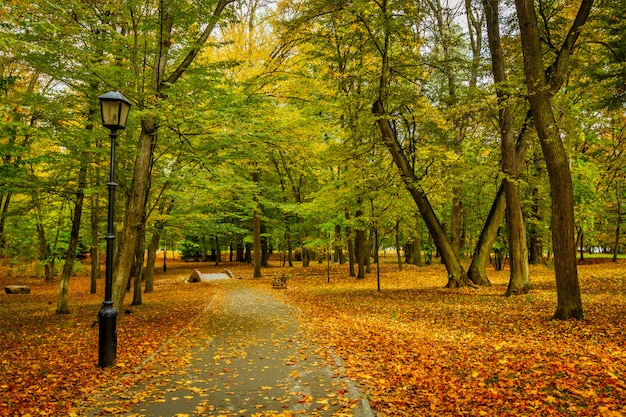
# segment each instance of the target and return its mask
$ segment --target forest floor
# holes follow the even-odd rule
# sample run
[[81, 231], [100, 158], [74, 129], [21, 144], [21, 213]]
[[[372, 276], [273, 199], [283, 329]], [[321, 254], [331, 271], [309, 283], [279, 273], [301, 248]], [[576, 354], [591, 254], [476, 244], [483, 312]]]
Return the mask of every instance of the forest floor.
[[[97, 316], [103, 297], [103, 280], [98, 281], [98, 294], [89, 294], [89, 278], [82, 273], [70, 280], [70, 315], [55, 315], [58, 282], [45, 282], [28, 267], [0, 267], [0, 285], [26, 284], [31, 287], [30, 295], [0, 295], [0, 416], [84, 415], [81, 410], [100, 405], [100, 414], [129, 415], [145, 399], [138, 389], [153, 377], [189, 366], [190, 354], [205, 342], [206, 329], [221, 310], [223, 292], [217, 283], [185, 284], [193, 268], [208, 273], [229, 269], [241, 279], [232, 283], [267, 292], [293, 308], [302, 329], [316, 354], [340, 357], [346, 374], [359, 385], [378, 417], [413, 416], [626, 416], [626, 264], [596, 261], [580, 264], [579, 271], [585, 318], [579, 321], [550, 321], [557, 305], [553, 270], [546, 266], [532, 267], [533, 292], [524, 296], [504, 297], [509, 271], [489, 271], [491, 288], [445, 290], [446, 274], [442, 264], [423, 267], [407, 266], [399, 272], [397, 265], [382, 262], [378, 292], [375, 265], [363, 281], [348, 276], [348, 265], [315, 264], [309, 267], [282, 268], [277, 261], [263, 271], [264, 278], [252, 280], [252, 266], [244, 264], [185, 263], [168, 259], [168, 271], [157, 274], [154, 293], [144, 294], [142, 306], [126, 307], [120, 316], [116, 367], [97, 369]], [[288, 411], [269, 415], [261, 409], [231, 416], [269, 416], [314, 415]], [[288, 276], [288, 290], [271, 290], [271, 280], [284, 273]], [[211, 416], [208, 408], [196, 412]]]

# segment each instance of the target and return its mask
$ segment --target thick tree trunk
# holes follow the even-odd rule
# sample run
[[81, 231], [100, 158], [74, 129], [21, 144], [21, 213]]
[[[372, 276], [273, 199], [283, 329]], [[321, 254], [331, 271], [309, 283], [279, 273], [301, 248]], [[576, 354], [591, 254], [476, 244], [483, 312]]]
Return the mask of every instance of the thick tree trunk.
[[557, 308], [553, 318], [564, 320], [571, 318], [582, 319], [583, 313], [577, 270], [575, 247], [573, 188], [568, 158], [561, 140], [552, 108], [550, 88], [559, 87], [558, 81], [564, 77], [563, 73], [567, 62], [567, 57], [576, 41], [581, 27], [586, 20], [593, 4], [593, 0], [583, 0], [573, 25], [564, 42], [564, 48], [558, 53], [564, 57], [557, 60], [552, 77], [557, 80], [552, 86], [547, 83], [543, 62], [543, 53], [541, 47], [539, 30], [533, 0], [515, 0], [519, 23], [529, 103], [532, 111], [536, 130], [540, 141], [549, 176], [551, 196], [551, 226], [554, 256], [557, 293]]
[[[138, 228], [145, 213], [147, 198], [150, 186], [150, 171], [157, 130], [157, 125], [154, 119], [144, 116], [141, 121], [141, 131], [125, 215], [124, 225], [119, 238], [112, 289], [112, 297], [115, 309], [121, 310], [130, 276], [130, 272], [133, 264], [138, 232]], [[168, 57], [168, 52], [172, 45], [170, 32], [168, 28], [172, 27], [172, 14], [170, 10], [162, 9], [159, 22], [163, 30], [159, 33], [159, 46], [156, 51], [153, 76], [155, 98], [157, 100], [163, 96], [163, 91], [176, 82], [194, 61], [214, 29], [223, 10], [232, 0], [218, 0], [211, 18], [194, 44], [171, 74], [166, 79], [165, 74]]]
[[112, 295], [115, 309], [121, 312], [124, 299], [129, 282], [132, 267], [134, 262], [139, 232], [145, 212], [147, 197], [150, 186], [150, 170], [152, 162], [152, 153], [156, 132], [156, 126], [153, 121], [143, 120], [137, 155], [135, 162], [132, 181], [129, 193], [125, 215], [124, 225], [118, 240], [116, 265], [113, 278]]
[[[504, 184], [502, 183], [497, 192], [476, 245], [470, 266], [468, 270], [468, 275], [474, 284], [478, 285], [487, 286], [491, 285], [486, 272], [489, 263], [493, 245], [498, 235], [498, 231], [506, 210], [506, 200], [504, 192]], [[516, 160], [517, 176], [521, 172], [528, 149], [528, 129], [531, 124], [532, 118], [532, 113], [528, 111], [517, 141]]]
[[499, 126], [501, 139], [502, 157], [502, 167], [505, 177], [503, 183], [506, 202], [505, 214], [507, 221], [507, 231], [510, 261], [510, 273], [509, 284], [506, 292], [507, 296], [526, 293], [530, 290], [530, 282], [525, 227], [521, 207], [521, 198], [517, 179], [520, 171], [517, 167], [515, 138], [513, 132], [513, 116], [508, 97], [508, 92], [502, 89], [507, 80], [504, 64], [504, 60], [499, 31], [499, 23], [498, 0], [484, 0], [489, 44], [491, 53], [492, 67], [499, 107]]
[[419, 181], [415, 176], [408, 163], [402, 149], [388, 120], [384, 118], [385, 112], [381, 102], [376, 100], [372, 109], [374, 115], [378, 117], [377, 123], [382, 134], [383, 141], [390, 152], [407, 188], [411, 194], [418, 207], [423, 219], [427, 226], [442, 257], [442, 261], [445, 265], [448, 273], [448, 282], [446, 287], [450, 288], [467, 286], [471, 284], [462, 266], [458, 257], [449, 241], [443, 228], [424, 192], [419, 186]]

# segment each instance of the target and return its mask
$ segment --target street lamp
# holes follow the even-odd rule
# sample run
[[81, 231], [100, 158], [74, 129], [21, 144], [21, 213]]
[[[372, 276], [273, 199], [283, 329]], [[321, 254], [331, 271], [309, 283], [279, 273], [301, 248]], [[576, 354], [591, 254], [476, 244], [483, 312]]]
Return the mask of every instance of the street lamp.
[[113, 366], [116, 358], [117, 337], [116, 326], [118, 311], [114, 308], [112, 298], [113, 257], [114, 225], [114, 196], [117, 185], [114, 181], [115, 147], [118, 130], [125, 128], [131, 104], [127, 98], [117, 91], [112, 91], [98, 97], [100, 104], [103, 127], [110, 129], [110, 172], [108, 186], [108, 208], [106, 244], [105, 298], [98, 315], [99, 319], [99, 353], [98, 366], [102, 368]]

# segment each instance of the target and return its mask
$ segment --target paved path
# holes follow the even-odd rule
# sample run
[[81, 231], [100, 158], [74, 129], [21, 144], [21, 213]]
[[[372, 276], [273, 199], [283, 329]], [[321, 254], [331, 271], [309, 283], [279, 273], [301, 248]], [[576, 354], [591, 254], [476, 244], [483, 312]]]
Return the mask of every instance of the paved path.
[[197, 351], [189, 367], [175, 376], [147, 382], [152, 388], [150, 396], [127, 416], [187, 416], [244, 417], [297, 416], [373, 417], [367, 401], [361, 398], [352, 381], [344, 377], [340, 363], [336, 360], [326, 361], [316, 354], [299, 329], [292, 308], [264, 292], [250, 288], [237, 279], [217, 283], [225, 301], [223, 311], [209, 311], [204, 314], [220, 314], [215, 327], [207, 330], [211, 336], [207, 345]]

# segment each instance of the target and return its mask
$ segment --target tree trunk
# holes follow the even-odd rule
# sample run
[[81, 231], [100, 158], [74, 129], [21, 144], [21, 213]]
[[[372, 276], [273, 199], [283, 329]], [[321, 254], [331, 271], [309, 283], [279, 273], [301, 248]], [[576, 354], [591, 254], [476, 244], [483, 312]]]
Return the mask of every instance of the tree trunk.
[[621, 191], [619, 181], [619, 179], [616, 179], [616, 183], [615, 190], [616, 194], [617, 210], [617, 218], [615, 228], [615, 237], [613, 251], [613, 255], [612, 262], [617, 262], [618, 258], [618, 254], [620, 247], [620, 240], [621, 228], [622, 216]]
[[97, 281], [101, 276], [101, 271], [99, 245], [99, 213], [98, 194], [93, 194], [90, 199], [91, 217], [90, 215], [91, 233], [90, 262], [91, 266], [90, 271], [90, 293], [95, 294], [97, 290]]
[[362, 228], [358, 223], [360, 217], [362, 217], [363, 213], [360, 209], [357, 209], [355, 215], [357, 222], [355, 238], [356, 260], [358, 267], [357, 279], [363, 279], [365, 276], [365, 260], [367, 248], [365, 232]]
[[156, 229], [152, 235], [150, 242], [148, 246], [148, 252], [146, 268], [145, 273], [145, 280], [144, 293], [150, 293], [154, 291], [154, 273], [155, 269], [156, 255], [158, 251], [160, 239], [161, 237], [160, 230]]
[[395, 245], [397, 260], [398, 266], [398, 270], [402, 272], [403, 268], [401, 253], [400, 236], [399, 229], [400, 221], [398, 220], [396, 221], [395, 230]]
[[518, 182], [519, 169], [517, 168], [515, 139], [513, 131], [513, 116], [507, 91], [502, 90], [507, 81], [499, 30], [499, 23], [498, 0], [484, 0], [488, 36], [492, 62], [492, 68], [499, 107], [499, 126], [501, 139], [502, 157], [502, 167], [505, 177], [503, 183], [506, 202], [505, 214], [507, 221], [507, 231], [510, 261], [510, 273], [509, 284], [506, 292], [507, 296], [526, 293], [530, 290], [530, 282], [525, 227], [521, 207], [521, 200]]
[[286, 232], [285, 230], [287, 245], [287, 257], [288, 265], [289, 267], [293, 267], [293, 250], [292, 245], [291, 232], [289, 223], [287, 223]]
[[221, 250], [220, 246], [219, 237], [220, 236], [216, 235], [214, 237], [214, 242], [216, 250], [215, 262], [215, 266], [219, 266], [221, 262]]
[[532, 220], [530, 226], [528, 228], [530, 253], [529, 254], [529, 264], [535, 265], [543, 263], [543, 248], [542, 239], [539, 233], [539, 226], [542, 217], [541, 215], [539, 201], [539, 191], [537, 187], [533, 187], [532, 194], [531, 212]]
[[126, 208], [124, 224], [118, 240], [117, 253], [112, 289], [112, 297], [115, 309], [121, 312], [124, 299], [129, 282], [132, 267], [135, 260], [139, 232], [145, 213], [147, 198], [150, 186], [150, 176], [153, 146], [156, 139], [156, 126], [153, 121], [143, 120], [137, 155], [135, 162], [130, 190]]
[[[138, 232], [138, 228], [145, 213], [147, 198], [150, 186], [150, 171], [158, 126], [153, 118], [144, 115], [141, 120], [141, 131], [126, 210], [124, 225], [119, 240], [112, 287], [114, 308], [120, 311], [124, 300], [127, 285], [130, 278], [129, 274], [133, 264]], [[218, 0], [211, 18], [192, 47], [171, 74], [166, 79], [165, 75], [168, 52], [172, 45], [170, 32], [166, 29], [161, 31], [155, 58], [155, 62], [153, 75], [155, 100], [163, 96], [163, 91], [176, 82], [189, 67], [198, 55], [215, 27], [220, 16], [225, 7], [234, 0]], [[172, 14], [167, 10], [161, 10], [160, 23], [164, 26], [171, 27]]]
[[[260, 234], [261, 254], [261, 266], [266, 268], [269, 267], [269, 249], [268, 240], [266, 234], [266, 228], [265, 223], [261, 220], [260, 230], [261, 236]], [[263, 207], [261, 205], [260, 209], [263, 211]]]
[[12, 196], [12, 192], [8, 191], [4, 197], [4, 202], [0, 197], [0, 202], [2, 202], [0, 216], [0, 258], [5, 257], [6, 243], [5, 233], [4, 233], [6, 221], [8, 214], [8, 210], [10, 201]]
[[[262, 259], [261, 252], [261, 227], [260, 208], [258, 202], [258, 198], [256, 193], [254, 198], [253, 217], [253, 224], [254, 246], [254, 259], [253, 261], [254, 267], [253, 278], [261, 278], [261, 263]], [[254, 184], [258, 185], [259, 180], [259, 176], [258, 172], [253, 172], [252, 177]]]
[[[346, 237], [348, 248], [349, 272], [349, 276], [353, 277], [356, 275], [354, 266], [355, 260], [354, 240], [351, 227], [346, 225]], [[350, 215], [347, 210], [345, 216], [347, 221], [350, 219]]]
[[76, 197], [74, 213], [72, 221], [72, 225], [67, 253], [65, 258], [65, 262], [60, 281], [60, 286], [58, 296], [58, 301], [56, 313], [61, 314], [69, 314], [69, 284], [79, 240], [80, 225], [84, 200], [84, 190], [86, 186], [87, 163], [82, 160], [78, 176], [78, 188], [75, 195]]
[[471, 284], [462, 266], [458, 257], [453, 248], [426, 195], [419, 185], [419, 181], [416, 177], [414, 173], [410, 168], [402, 149], [388, 120], [384, 117], [385, 113], [382, 103], [378, 99], [374, 104], [372, 110], [377, 119], [377, 123], [382, 134], [383, 141], [392, 155], [394, 162], [399, 170], [405, 184], [417, 205], [426, 225], [434, 240], [435, 244], [439, 251], [442, 257], [442, 261], [445, 265], [448, 273], [448, 282], [446, 287], [450, 288], [467, 286]]
[[342, 265], [345, 263], [345, 257], [343, 251], [343, 245], [341, 233], [341, 225], [337, 224], [334, 231], [334, 242], [333, 246], [334, 248], [333, 257], [333, 261]]
[[[561, 140], [551, 103], [551, 88], [555, 87], [548, 85], [545, 73], [537, 19], [533, 0], [515, 0], [520, 31], [528, 97], [536, 129], [541, 145], [548, 172], [551, 195], [551, 225], [557, 293], [557, 308], [553, 318], [563, 320], [571, 318], [581, 319], [583, 315], [575, 252], [573, 188], [568, 158]], [[581, 7], [564, 42], [564, 48], [559, 51], [559, 55], [563, 54], [563, 59], [558, 59], [553, 76], [559, 81], [563, 78], [568, 56], [579, 35], [580, 28], [586, 20], [593, 4], [593, 0], [582, 0]]]
[[39, 243], [38, 248], [38, 258], [41, 263], [43, 263], [44, 269], [44, 277], [45, 281], [52, 281], [54, 278], [54, 258], [47, 239], [43, 222], [39, 200], [37, 197], [33, 196], [33, 202], [35, 206], [36, 224], [36, 229]]
[[135, 264], [133, 282], [133, 300], [131, 305], [136, 306], [142, 305], [142, 288], [141, 290], [142, 279], [144, 275], [144, 266], [145, 250], [146, 236], [145, 227], [147, 219], [144, 218], [138, 234], [135, 258]]

